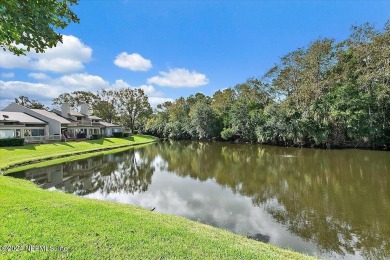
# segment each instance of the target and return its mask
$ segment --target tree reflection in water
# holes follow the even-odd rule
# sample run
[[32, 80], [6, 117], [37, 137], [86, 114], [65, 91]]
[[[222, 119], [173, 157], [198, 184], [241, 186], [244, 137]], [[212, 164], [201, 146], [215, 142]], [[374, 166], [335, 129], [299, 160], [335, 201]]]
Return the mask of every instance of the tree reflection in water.
[[[214, 182], [223, 187], [230, 189], [233, 193], [249, 197], [255, 207], [263, 208], [279, 223], [285, 226], [291, 233], [317, 245], [325, 252], [341, 255], [359, 255], [369, 259], [382, 259], [390, 256], [390, 225], [388, 216], [390, 216], [390, 154], [386, 152], [351, 150], [332, 151], [308, 149], [284, 148], [258, 145], [205, 142], [163, 142], [140, 149], [127, 151], [64, 164], [25, 172], [26, 178], [33, 179], [47, 188], [55, 186], [70, 192], [82, 195], [97, 193], [108, 195], [112, 193], [134, 194], [146, 192], [151, 184], [152, 176], [155, 172], [163, 172], [207, 183]], [[262, 230], [256, 230], [257, 234], [250, 236], [256, 239], [269, 242], [270, 238], [267, 234], [261, 234]], [[186, 202], [188, 207], [192, 203], [203, 203], [194, 200]], [[209, 222], [218, 221], [210, 215]], [[209, 196], [218, 196], [217, 191], [213, 190], [214, 194]], [[157, 187], [163, 191], [166, 187]]]
[[[147, 152], [158, 149], [158, 154], [167, 162], [164, 167], [182, 177], [188, 176], [201, 181], [212, 179], [222, 186], [229, 187], [233, 192], [250, 197], [255, 206], [264, 206], [274, 219], [286, 226], [290, 231], [306, 240], [316, 243], [326, 252], [334, 252], [341, 255], [359, 253], [365, 258], [382, 259], [390, 256], [390, 225], [388, 217], [390, 213], [390, 167], [389, 154], [385, 152], [350, 150], [333, 151], [306, 149], [285, 148], [244, 144], [213, 143], [203, 142], [167, 142], [145, 148]], [[269, 203], [276, 200], [277, 204]]]

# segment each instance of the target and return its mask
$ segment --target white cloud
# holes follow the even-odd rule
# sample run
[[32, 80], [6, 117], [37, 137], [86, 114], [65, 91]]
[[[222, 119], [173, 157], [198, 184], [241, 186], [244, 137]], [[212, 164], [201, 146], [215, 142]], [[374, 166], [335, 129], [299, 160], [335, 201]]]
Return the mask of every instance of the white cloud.
[[151, 105], [151, 106], [155, 108], [159, 104], [161, 104], [168, 101], [172, 102], [175, 100], [171, 98], [157, 97], [149, 97], [149, 102]]
[[44, 83], [40, 82], [36, 83], [20, 81], [4, 81], [0, 80], [0, 109], [6, 106], [16, 98], [22, 95], [28, 97], [33, 100], [37, 100], [50, 108], [52, 99], [57, 97], [61, 94], [66, 93], [70, 93], [74, 91], [90, 91], [94, 93], [100, 89], [139, 88], [143, 89], [146, 95], [148, 96], [150, 104], [154, 107], [166, 101], [173, 101], [173, 99], [164, 97], [164, 94], [158, 91], [152, 85], [143, 85], [135, 87], [120, 79], [111, 84], [99, 76], [82, 73], [68, 75], [53, 79], [42, 73], [30, 73], [29, 76], [38, 79], [45, 79]]
[[57, 80], [60, 84], [61, 85], [76, 89], [77, 90], [94, 91], [99, 89], [108, 87], [109, 83], [99, 76], [87, 74], [88, 73], [82, 73], [80, 74], [74, 74], [63, 76]]
[[114, 89], [127, 88], [132, 88], [132, 86], [128, 84], [128, 83], [121, 79], [117, 80], [116, 80], [114, 84], [112, 84], [112, 86]]
[[50, 79], [50, 77], [44, 73], [29, 73], [28, 76], [37, 80], [45, 80]]
[[152, 64], [150, 60], [144, 58], [140, 55], [136, 53], [130, 54], [127, 53], [127, 52], [123, 52], [118, 55], [114, 61], [114, 64], [122, 68], [128, 69], [132, 71], [147, 71], [151, 69], [152, 68]]
[[19, 68], [42, 71], [50, 71], [58, 73], [66, 73], [83, 70], [85, 63], [91, 60], [92, 53], [92, 49], [84, 44], [76, 37], [69, 35], [63, 35], [63, 43], [59, 43], [56, 47], [47, 50], [43, 53], [28, 52], [25, 56], [17, 56], [7, 51], [1, 51], [0, 68], [5, 68], [10, 69], [15, 68]]
[[15, 73], [11, 72], [9, 73], [1, 73], [0, 76], [2, 78], [13, 78], [15, 75]]
[[113, 89], [128, 88], [133, 88], [131, 89], [140, 88], [143, 90], [144, 90], [145, 94], [150, 95], [156, 96], [160, 96], [163, 94], [160, 92], [156, 91], [156, 89], [151, 85], [132, 86], [123, 80], [122, 79], [116, 80], [114, 84], [112, 84]]
[[51, 99], [58, 96], [66, 91], [66, 89], [60, 86], [53, 85], [49, 84], [39, 83], [34, 83], [19, 81], [0, 81], [0, 91], [2, 99], [13, 99], [18, 97], [22, 95], [34, 100], [38, 100], [38, 101]]
[[189, 70], [182, 68], [178, 68], [174, 69], [169, 69], [169, 72], [159, 72], [160, 76], [155, 76], [148, 79], [147, 81], [149, 84], [153, 83], [160, 86], [172, 87], [176, 88], [183, 87], [195, 87], [203, 85], [208, 84], [209, 81], [206, 75], [198, 73], [195, 71], [190, 72]]
[[[12, 100], [22, 95], [28, 97], [33, 100], [37, 100], [48, 106], [51, 106], [51, 100], [64, 93], [68, 93], [81, 90], [95, 92], [100, 89], [111, 86], [109, 83], [98, 76], [86, 74], [73, 74], [54, 79], [49, 79], [43, 83], [36, 83], [20, 81], [0, 81], [0, 104], [4, 104], [6, 100]], [[44, 75], [33, 75], [39, 77]], [[6, 105], [10, 103], [9, 101]]]

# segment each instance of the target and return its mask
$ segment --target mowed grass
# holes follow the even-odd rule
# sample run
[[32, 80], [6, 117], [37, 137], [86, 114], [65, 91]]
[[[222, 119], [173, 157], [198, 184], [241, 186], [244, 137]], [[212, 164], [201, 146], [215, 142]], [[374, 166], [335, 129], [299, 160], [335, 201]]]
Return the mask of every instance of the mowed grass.
[[85, 153], [107, 149], [112, 149], [131, 146], [153, 142], [157, 140], [155, 137], [143, 135], [137, 135], [127, 138], [105, 138], [97, 140], [76, 141], [68, 142], [63, 142], [44, 144], [30, 144], [19, 147], [0, 147], [0, 171], [4, 171], [8, 168], [12, 166], [28, 163], [33, 163], [40, 160], [53, 159], [64, 156], [69, 156], [78, 153], [78, 154]]
[[17, 259], [153, 259], [177, 258], [198, 259], [310, 259], [310, 257], [259, 242], [219, 229], [179, 217], [158, 213], [132, 206], [109, 202], [87, 199], [55, 191], [42, 190], [29, 181], [0, 176], [0, 258]]

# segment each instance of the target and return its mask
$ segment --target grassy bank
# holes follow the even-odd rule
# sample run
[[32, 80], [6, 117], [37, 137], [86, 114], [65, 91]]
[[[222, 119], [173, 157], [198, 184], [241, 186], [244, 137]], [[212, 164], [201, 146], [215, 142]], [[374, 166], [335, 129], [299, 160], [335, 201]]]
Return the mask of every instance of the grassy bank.
[[[271, 245], [260, 243], [232, 233], [178, 217], [148, 211], [137, 207], [109, 202], [86, 199], [79, 197], [54, 191], [42, 190], [29, 181], [15, 179], [0, 175], [0, 196], [1, 200], [0, 215], [0, 258], [21, 259], [30, 258], [44, 258], [57, 259], [63, 257], [70, 259], [135, 259], [182, 258], [245, 259], [303, 259], [308, 257], [281, 249]], [[30, 246], [42, 246], [42, 248]]]
[[107, 138], [95, 140], [64, 142], [45, 144], [30, 144], [19, 147], [0, 147], [0, 172], [16, 166], [20, 166], [24, 164], [29, 164], [38, 162], [42, 160], [54, 159], [63, 157], [72, 156], [87, 153], [97, 152], [109, 149], [115, 149], [143, 144], [157, 141], [156, 137], [141, 135], [137, 135], [129, 138]]

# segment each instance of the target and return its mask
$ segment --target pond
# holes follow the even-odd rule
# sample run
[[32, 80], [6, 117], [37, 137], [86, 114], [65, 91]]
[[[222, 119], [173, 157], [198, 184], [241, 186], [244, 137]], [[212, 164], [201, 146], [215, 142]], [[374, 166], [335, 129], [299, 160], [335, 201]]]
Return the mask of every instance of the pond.
[[326, 150], [287, 148], [247, 144], [238, 144], [211, 142], [161, 142], [143, 148], [102, 156], [16, 173], [11, 176], [31, 180], [47, 189], [57, 189], [89, 198], [107, 200], [136, 205], [155, 211], [178, 215], [197, 221], [218, 227], [262, 241], [324, 258], [364, 259], [382, 259], [390, 257], [390, 152], [355, 150]]

